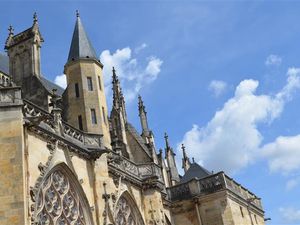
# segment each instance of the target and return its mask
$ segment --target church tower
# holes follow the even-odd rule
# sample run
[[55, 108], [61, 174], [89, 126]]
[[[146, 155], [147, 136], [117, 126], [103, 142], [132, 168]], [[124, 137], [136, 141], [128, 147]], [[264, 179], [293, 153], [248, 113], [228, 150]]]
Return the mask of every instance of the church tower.
[[40, 50], [43, 39], [39, 30], [37, 15], [38, 14], [34, 13], [33, 20], [33, 25], [28, 29], [18, 34], [14, 35], [14, 31], [11, 25], [9, 28], [9, 35], [6, 41], [5, 46], [5, 50], [7, 51], [9, 58], [9, 72], [12, 77], [14, 82], [18, 85], [22, 85], [26, 78], [30, 78], [35, 75], [37, 78], [41, 78], [40, 54]]
[[67, 79], [67, 87], [63, 97], [66, 101], [65, 114], [65, 118], [70, 124], [79, 129], [89, 133], [102, 134], [103, 136], [104, 146], [110, 148], [111, 141], [110, 140], [108, 115], [107, 112], [107, 106], [104, 88], [104, 84], [102, 72], [103, 66], [99, 59], [97, 58], [96, 53], [86, 33], [80, 18], [78, 10], [76, 14], [77, 17], [67, 63], [66, 64], [64, 69]]

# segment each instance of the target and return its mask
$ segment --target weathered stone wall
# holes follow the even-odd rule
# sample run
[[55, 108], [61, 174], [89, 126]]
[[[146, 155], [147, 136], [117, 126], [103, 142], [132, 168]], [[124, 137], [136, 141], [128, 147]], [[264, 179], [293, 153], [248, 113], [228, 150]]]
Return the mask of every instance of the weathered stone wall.
[[235, 225], [243, 224], [248, 225], [263, 225], [265, 224], [263, 215], [261, 215], [248, 204], [239, 204], [238, 202], [231, 199], [228, 199], [229, 204], [231, 209], [232, 215], [233, 220]]
[[[19, 99], [15, 100], [1, 97], [0, 102], [0, 204], [0, 225], [14, 225], [27, 224], [25, 219], [26, 211], [25, 205], [24, 170], [25, 158], [23, 139], [23, 125], [20, 95], [19, 94]], [[16, 90], [12, 89], [7, 91], [13, 92]], [[5, 91], [0, 89], [2, 95]]]
[[[161, 195], [159, 191], [144, 191], [139, 187], [122, 179], [114, 178], [108, 174], [107, 159], [106, 153], [96, 160], [97, 161], [83, 159], [74, 153], [70, 153], [68, 149], [60, 146], [52, 153], [47, 144], [47, 139], [44, 138], [31, 131], [26, 130], [25, 134], [27, 150], [28, 152], [28, 167], [26, 171], [28, 175], [28, 184], [26, 188], [28, 190], [36, 185], [41, 173], [38, 169], [39, 165], [49, 165], [45, 172], [44, 176], [56, 165], [63, 163], [72, 171], [77, 178], [78, 183], [81, 185], [88, 201], [89, 207], [90, 205], [94, 222], [96, 225], [104, 223], [104, 219], [103, 214], [105, 210], [105, 201], [102, 196], [105, 192], [103, 184], [106, 183], [106, 193], [110, 195], [109, 205], [111, 216], [115, 216], [114, 213], [116, 208], [117, 202], [116, 202], [123, 193], [128, 192], [134, 201], [144, 221], [148, 221], [151, 217], [150, 211], [151, 207], [157, 212], [153, 213], [162, 221], [164, 213], [169, 215], [169, 212], [163, 209]], [[30, 200], [27, 205], [28, 208], [35, 203]], [[107, 215], [107, 222], [111, 221], [110, 215]], [[35, 217], [34, 210], [30, 216]]]
[[[265, 225], [263, 215], [262, 215], [252, 208], [247, 206], [247, 204], [236, 197], [231, 196], [231, 194], [224, 190], [224, 191], [214, 193], [205, 195], [194, 200], [187, 200], [178, 202], [172, 206], [172, 215], [175, 225], [185, 224], [186, 225], [216, 225], [214, 224], [223, 225]], [[196, 204], [198, 204], [198, 214], [197, 216], [197, 208]]]

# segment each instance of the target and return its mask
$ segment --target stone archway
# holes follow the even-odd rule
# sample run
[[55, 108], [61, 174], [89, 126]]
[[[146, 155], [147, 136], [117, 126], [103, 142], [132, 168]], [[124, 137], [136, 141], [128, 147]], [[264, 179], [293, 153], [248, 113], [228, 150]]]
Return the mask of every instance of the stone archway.
[[81, 186], [72, 172], [65, 164], [59, 164], [49, 171], [43, 180], [40, 186], [37, 196], [35, 208], [35, 224], [40, 225], [93, 225], [90, 209], [89, 205]]
[[120, 197], [116, 205], [115, 214], [115, 225], [145, 225], [143, 221], [142, 216], [135, 202], [129, 193], [126, 190]]

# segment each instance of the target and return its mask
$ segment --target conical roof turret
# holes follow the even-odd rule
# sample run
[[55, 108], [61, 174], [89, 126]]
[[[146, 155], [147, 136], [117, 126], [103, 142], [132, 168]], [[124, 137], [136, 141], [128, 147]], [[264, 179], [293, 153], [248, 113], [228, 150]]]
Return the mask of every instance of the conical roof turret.
[[79, 59], [85, 59], [89, 58], [94, 59], [98, 61], [97, 55], [88, 37], [80, 18], [78, 10], [76, 13], [76, 17], [77, 17], [75, 26], [74, 30], [71, 44], [68, 58], [68, 62], [71, 61]]

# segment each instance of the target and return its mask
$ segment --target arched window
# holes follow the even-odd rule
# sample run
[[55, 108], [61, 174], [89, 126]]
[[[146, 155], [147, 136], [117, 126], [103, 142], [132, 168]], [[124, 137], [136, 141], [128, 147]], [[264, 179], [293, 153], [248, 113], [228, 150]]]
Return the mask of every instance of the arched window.
[[81, 187], [77, 180], [69, 168], [65, 164], [60, 164], [52, 169], [45, 177], [40, 186], [37, 196], [35, 210], [35, 224], [42, 225], [93, 225], [92, 221], [90, 209], [87, 200]]
[[140, 212], [136, 204], [128, 192], [124, 192], [119, 199], [117, 205], [116, 204], [115, 217], [115, 224], [118, 225], [144, 225], [144, 223]]

